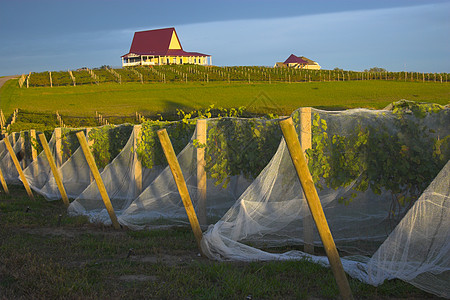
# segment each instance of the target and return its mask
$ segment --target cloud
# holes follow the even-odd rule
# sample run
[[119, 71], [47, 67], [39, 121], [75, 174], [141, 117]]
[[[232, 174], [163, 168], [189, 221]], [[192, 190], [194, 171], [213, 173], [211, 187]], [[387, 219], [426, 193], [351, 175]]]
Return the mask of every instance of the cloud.
[[202, 51], [213, 55], [213, 60], [220, 65], [272, 65], [277, 61], [284, 60], [292, 53], [303, 55], [319, 62], [326, 68], [343, 67], [349, 69], [363, 69], [376, 65], [387, 67], [393, 70], [400, 70], [406, 64], [409, 69], [429, 71], [431, 67], [438, 71], [449, 71], [449, 63], [443, 64], [444, 57], [426, 57], [437, 48], [449, 52], [450, 48], [447, 35], [450, 24], [448, 16], [450, 9], [449, 3], [411, 7], [353, 11], [284, 18], [218, 22], [184, 25], [176, 28], [184, 48], [189, 51]]
[[[185, 51], [194, 51], [211, 54], [215, 65], [258, 65], [273, 66], [275, 62], [284, 60], [291, 54], [302, 55], [317, 61], [324, 69], [332, 69], [336, 67], [353, 70], [362, 70], [375, 66], [383, 67], [391, 71], [448, 72], [450, 68], [448, 56], [450, 52], [450, 41], [447, 36], [450, 28], [450, 2], [435, 4], [385, 9], [361, 10], [280, 18], [236, 20], [196, 23], [175, 26]], [[120, 56], [128, 52], [135, 31], [153, 29], [140, 26], [124, 28], [120, 30], [97, 30], [85, 29], [81, 32], [54, 34], [43, 37], [24, 37], [5, 38], [0, 45], [0, 75], [55, 70], [73, 69], [81, 66], [96, 67], [105, 64], [115, 66], [121, 65]]]

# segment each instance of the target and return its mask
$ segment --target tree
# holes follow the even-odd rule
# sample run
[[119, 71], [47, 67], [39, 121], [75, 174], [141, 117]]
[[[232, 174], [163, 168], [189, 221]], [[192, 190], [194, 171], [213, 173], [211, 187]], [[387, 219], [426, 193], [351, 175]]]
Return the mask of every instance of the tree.
[[363, 71], [368, 72], [386, 72], [386, 69], [378, 67], [373, 67], [368, 70], [367, 69]]

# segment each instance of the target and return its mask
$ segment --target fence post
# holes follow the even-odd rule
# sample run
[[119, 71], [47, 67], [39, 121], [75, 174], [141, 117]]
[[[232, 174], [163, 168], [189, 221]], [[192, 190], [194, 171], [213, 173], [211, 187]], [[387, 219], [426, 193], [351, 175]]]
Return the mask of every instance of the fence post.
[[89, 149], [89, 147], [84, 134], [82, 131], [75, 133], [78, 139], [81, 147], [85, 156], [87, 162], [93, 175], [104, 203], [112, 222], [114, 229], [120, 229], [120, 224], [119, 224], [113, 208], [105, 187], [99, 172], [93, 156]]
[[[89, 134], [92, 129], [93, 128], [90, 127], [86, 128], [86, 137], [88, 144], [89, 149], [91, 149], [91, 146], [93, 146], [94, 141], [93, 139], [89, 139]], [[91, 183], [94, 179], [94, 178], [91, 171], [90, 174], [90, 181]]]
[[[311, 107], [305, 107], [300, 109], [300, 119], [301, 123], [300, 136], [301, 146], [303, 150], [303, 153], [306, 153], [306, 150], [311, 149], [312, 145], [311, 120]], [[314, 254], [314, 241], [313, 243], [314, 235], [314, 225], [312, 216], [309, 212], [303, 219], [304, 243], [304, 249], [306, 253]], [[305, 162], [308, 163], [308, 160]]]
[[25, 132], [21, 132], [17, 134], [19, 134], [19, 137], [18, 142], [20, 146], [20, 150], [19, 150], [23, 155], [23, 156], [19, 162], [21, 166], [22, 169], [25, 169], [27, 164], [26, 165], [26, 160], [25, 143], [25, 138], [24, 136]]
[[6, 194], [9, 194], [9, 190], [8, 189], [7, 184], [2, 171], [0, 167], [0, 180], [4, 190]]
[[293, 123], [292, 118], [288, 118], [279, 122], [293, 163], [297, 172], [298, 177], [306, 197], [310, 210], [315, 222], [325, 249], [332, 270], [343, 299], [353, 299], [350, 287], [332, 236], [319, 198], [310, 173]]
[[134, 156], [133, 161], [134, 159], [133, 167], [134, 165], [134, 176], [136, 191], [136, 195], [139, 195], [142, 191], [143, 187], [142, 172], [142, 164], [140, 160], [139, 161], [136, 149], [137, 151], [138, 142], [140, 135], [142, 127], [142, 125], [135, 125], [133, 130], [134, 134], [134, 143], [133, 141]]
[[7, 135], [4, 139], [5, 144], [8, 150], [10, 155], [22, 181], [25, 188], [30, 199], [34, 200], [34, 197], [31, 191], [30, 187], [26, 178], [23, 172], [19, 162], [15, 154], [9, 141], [8, 137]]
[[62, 199], [64, 203], [67, 207], [69, 206], [69, 202], [62, 180], [55, 163], [53, 159], [52, 154], [44, 134], [42, 133], [38, 135], [41, 142], [44, 151], [54, 177], [58, 188], [60, 192]]
[[[30, 131], [31, 150], [32, 161], [34, 161], [36, 160], [38, 155], [37, 150], [35, 146], [38, 143], [36, 134], [36, 130], [32, 129]], [[33, 169], [33, 176], [37, 176], [38, 173], [39, 175], [39, 164], [35, 164], [34, 168]]]
[[[198, 209], [199, 221], [201, 225], [207, 225], [206, 199], [207, 187], [207, 178], [205, 168], [206, 164], [205, 157], [205, 147], [200, 147], [196, 149], [197, 159], [197, 180], [198, 202]], [[196, 138], [199, 144], [206, 144], [207, 124], [206, 120], [197, 120], [196, 129]]]
[[32, 129], [31, 128], [30, 133], [31, 149], [32, 161], [36, 160], [37, 158], [37, 149], [33, 146], [33, 142], [36, 143], [37, 141], [36, 134], [36, 130]]
[[193, 231], [200, 253], [202, 253], [201, 247], [202, 233], [189, 193], [179, 164], [174, 151], [169, 137], [165, 128], [156, 132], [159, 138], [165, 155], [177, 186], [180, 195], [183, 203]]
[[61, 128], [56, 128], [54, 129], [55, 137], [55, 149], [56, 151], [55, 156], [56, 160], [56, 164], [58, 168], [62, 166], [62, 135]]

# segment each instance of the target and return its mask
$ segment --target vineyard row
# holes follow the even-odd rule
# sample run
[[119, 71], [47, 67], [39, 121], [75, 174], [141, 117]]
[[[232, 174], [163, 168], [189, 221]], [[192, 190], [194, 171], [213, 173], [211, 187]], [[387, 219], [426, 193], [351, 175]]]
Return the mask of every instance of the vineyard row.
[[164, 83], [171, 82], [220, 82], [229, 83], [233, 82], [262, 83], [282, 82], [287, 83], [304, 82], [346, 81], [369, 80], [381, 80], [427, 82], [435, 82], [446, 83], [449, 79], [448, 73], [393, 72], [365, 72], [334, 70], [309, 70], [288, 68], [252, 67], [241, 66], [237, 67], [225, 67], [190, 65], [167, 65], [163, 66], [138, 67], [118, 69], [105, 68], [93, 69], [82, 69], [74, 71], [69, 71], [31, 73], [21, 76], [18, 81], [20, 87], [47, 87], [106, 83], [113, 82], [120, 84], [130, 82], [145, 83], [160, 82]]

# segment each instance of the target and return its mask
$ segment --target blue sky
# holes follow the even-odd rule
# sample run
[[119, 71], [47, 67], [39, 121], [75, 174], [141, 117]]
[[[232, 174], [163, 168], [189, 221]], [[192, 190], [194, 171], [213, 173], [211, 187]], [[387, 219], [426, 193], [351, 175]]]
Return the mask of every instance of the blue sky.
[[212, 54], [214, 65], [252, 65], [273, 66], [275, 62], [285, 60], [291, 53], [308, 57], [316, 61], [325, 69], [342, 68], [348, 70], [362, 70], [377, 66], [393, 71], [450, 72], [450, 0], [318, 0], [314, 1], [262, 0], [248, 0], [206, 1], [194, 0], [154, 1], [132, 0], [125, 1], [111, 0], [0, 0], [0, 76], [34, 72], [74, 69], [85, 66], [93, 68], [103, 65], [120, 66], [120, 56], [129, 51], [134, 31], [175, 27], [185, 50]]

